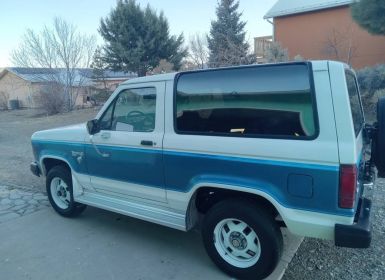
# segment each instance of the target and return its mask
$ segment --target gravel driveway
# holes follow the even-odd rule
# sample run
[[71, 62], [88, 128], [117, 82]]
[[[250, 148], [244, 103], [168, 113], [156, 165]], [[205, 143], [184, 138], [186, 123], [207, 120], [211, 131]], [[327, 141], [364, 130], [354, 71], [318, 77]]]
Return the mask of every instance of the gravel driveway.
[[372, 243], [370, 249], [359, 249], [339, 248], [334, 246], [333, 242], [307, 238], [305, 238], [296, 254], [285, 273], [283, 280], [316, 279], [334, 279], [345, 280], [358, 279], [362, 280], [367, 279], [376, 279], [381, 280], [385, 279], [385, 179], [377, 180], [375, 187], [365, 195], [371, 198], [373, 202], [372, 213]]
[[[367, 194], [373, 198], [372, 220], [373, 224], [373, 239], [371, 249], [354, 249], [338, 248], [334, 246], [333, 242], [317, 240], [308, 238], [303, 242], [289, 266], [284, 276], [283, 280], [318, 279], [385, 279], [385, 180], [378, 180], [376, 186]], [[30, 141], [30, 137], [34, 131], [72, 124], [84, 122], [93, 118], [99, 109], [85, 109], [68, 113], [47, 117], [34, 110], [21, 110], [4, 112], [0, 111], [0, 181], [1, 185], [16, 186], [22, 186], [32, 189], [30, 191], [45, 192], [44, 179], [33, 176], [29, 170], [29, 164], [33, 159]]]

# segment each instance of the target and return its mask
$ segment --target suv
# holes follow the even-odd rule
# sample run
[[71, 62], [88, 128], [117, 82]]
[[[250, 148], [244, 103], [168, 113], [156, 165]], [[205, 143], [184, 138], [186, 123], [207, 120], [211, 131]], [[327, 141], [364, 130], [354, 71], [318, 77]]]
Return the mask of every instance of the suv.
[[[32, 144], [36, 162], [30, 163], [33, 174], [45, 176], [48, 196], [53, 208], [62, 216], [77, 216], [88, 205], [105, 209], [177, 229], [187, 231], [199, 225], [207, 252], [215, 264], [225, 272], [234, 277], [260, 279], [266, 277], [274, 270], [281, 256], [283, 241], [280, 227], [287, 227], [292, 234], [334, 240], [337, 246], [367, 248], [371, 243], [370, 217], [371, 201], [363, 196], [364, 185], [373, 184], [375, 164], [381, 177], [385, 176], [384, 151], [385, 102], [381, 99], [378, 104], [378, 123], [370, 127], [365, 121], [355, 73], [346, 64], [330, 61], [313, 61], [290, 63], [244, 66], [167, 74], [137, 78], [121, 84], [101, 109], [94, 120], [84, 124], [37, 132], [32, 135]], [[369, 160], [366, 148], [370, 143], [373, 150]]]

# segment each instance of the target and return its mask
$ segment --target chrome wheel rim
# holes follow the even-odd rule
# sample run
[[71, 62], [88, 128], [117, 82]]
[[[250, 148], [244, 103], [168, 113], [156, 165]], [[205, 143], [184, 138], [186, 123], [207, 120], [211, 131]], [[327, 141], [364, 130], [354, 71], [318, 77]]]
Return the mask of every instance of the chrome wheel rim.
[[261, 246], [257, 235], [253, 229], [246, 223], [238, 219], [224, 219], [217, 224], [214, 230], [214, 244], [216, 249], [219, 254], [225, 261], [234, 266], [240, 268], [247, 268], [252, 266], [258, 262], [261, 252]]
[[50, 186], [51, 195], [54, 202], [58, 207], [64, 210], [68, 208], [71, 200], [70, 191], [68, 186], [62, 179], [58, 177], [54, 177], [51, 181]]

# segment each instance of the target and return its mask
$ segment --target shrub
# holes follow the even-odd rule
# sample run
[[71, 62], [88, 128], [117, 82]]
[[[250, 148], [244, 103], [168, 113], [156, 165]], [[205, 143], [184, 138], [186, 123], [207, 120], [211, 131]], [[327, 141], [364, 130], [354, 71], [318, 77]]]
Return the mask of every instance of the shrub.
[[305, 60], [301, 55], [297, 54], [293, 59], [295, 61], [305, 61]]
[[373, 67], [367, 67], [357, 71], [357, 79], [360, 86], [362, 101], [366, 116], [370, 119], [375, 119], [377, 101], [380, 96], [384, 96], [385, 92], [385, 65], [381, 65], [377, 65]]
[[272, 42], [270, 46], [266, 49], [265, 55], [267, 62], [271, 63], [284, 62], [289, 61], [288, 50], [282, 47], [279, 42]]
[[357, 71], [357, 78], [360, 85], [361, 90], [367, 94], [371, 95], [372, 97], [377, 90], [385, 89], [385, 64], [380, 64], [382, 65], [377, 65], [373, 67], [367, 67]]
[[35, 95], [35, 101], [39, 106], [42, 109], [49, 115], [57, 114], [65, 110], [66, 101], [64, 89], [63, 85], [56, 83], [51, 83], [42, 87], [41, 91]]

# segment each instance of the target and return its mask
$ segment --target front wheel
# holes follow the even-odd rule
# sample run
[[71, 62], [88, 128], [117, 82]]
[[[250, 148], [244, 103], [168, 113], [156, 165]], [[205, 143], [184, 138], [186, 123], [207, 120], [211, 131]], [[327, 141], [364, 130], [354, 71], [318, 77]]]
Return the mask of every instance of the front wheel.
[[76, 216], [85, 211], [86, 205], [75, 202], [73, 198], [72, 178], [70, 171], [66, 167], [62, 166], [56, 166], [48, 171], [46, 182], [46, 187], [49, 200], [52, 206], [56, 212], [63, 216], [68, 217]]
[[215, 264], [225, 272], [231, 276], [242, 279], [262, 279], [268, 276], [274, 269], [278, 263], [282, 252], [283, 242], [281, 231], [272, 216], [252, 202], [239, 199], [240, 200], [229, 200], [221, 202], [213, 206], [206, 215], [203, 222], [202, 233], [203, 241], [208, 254]]

